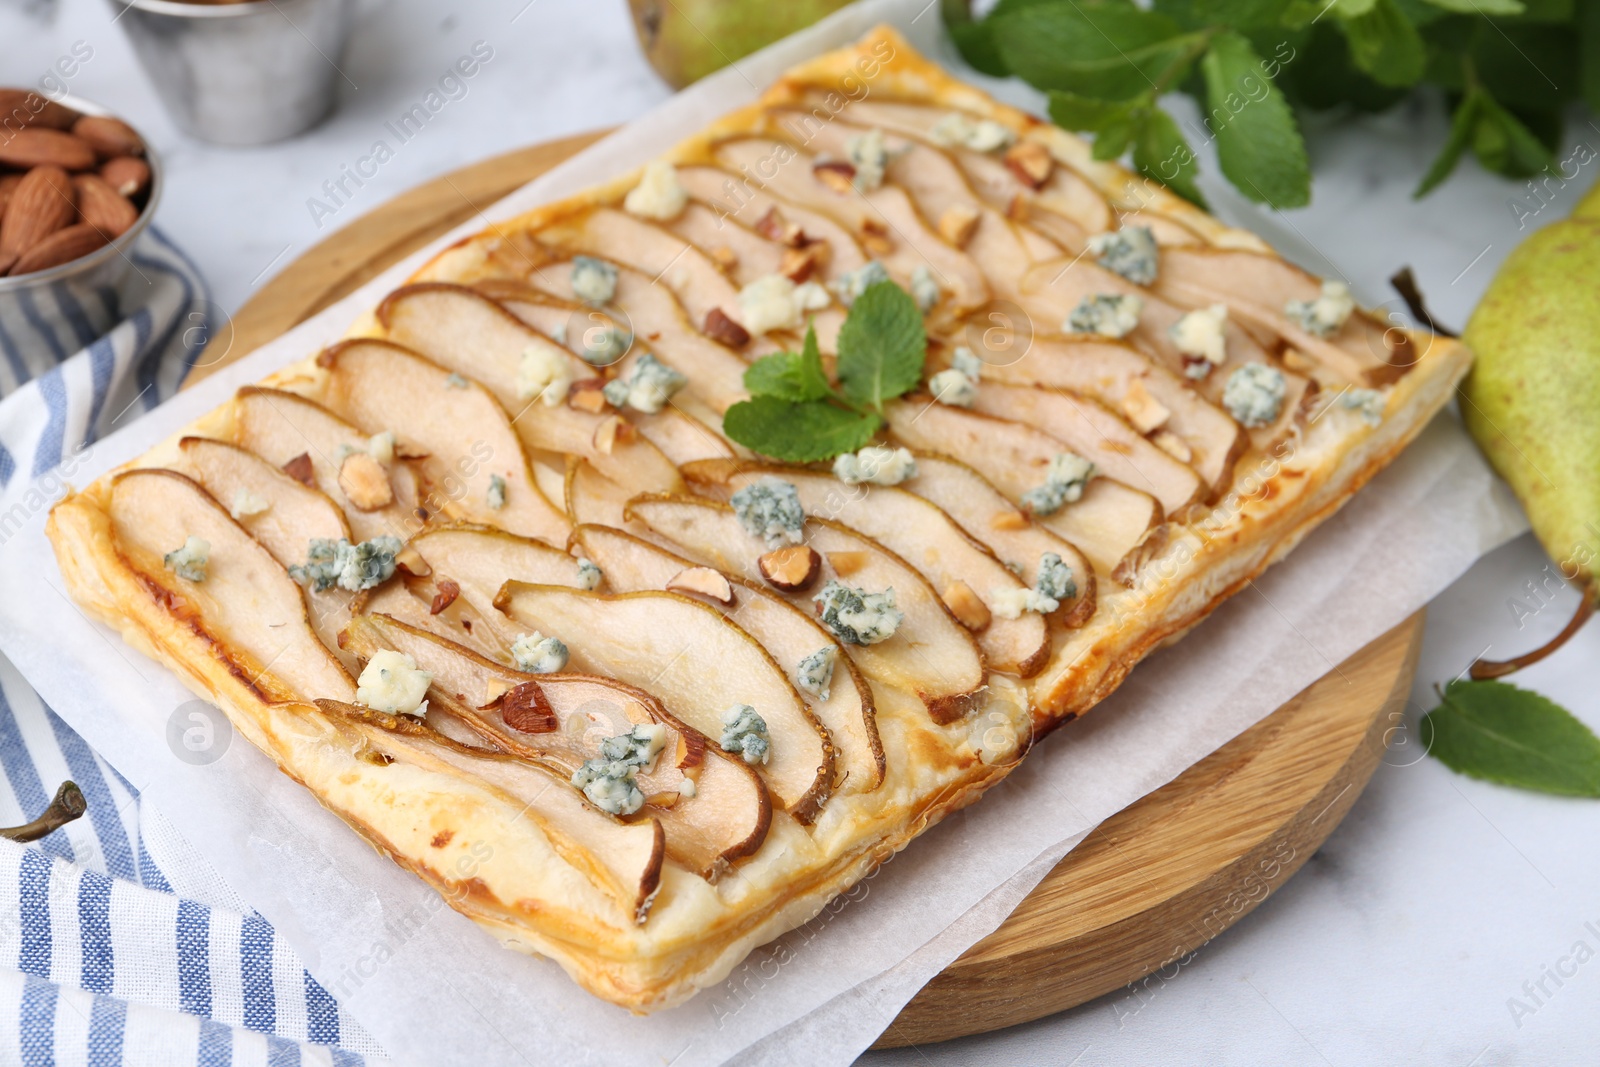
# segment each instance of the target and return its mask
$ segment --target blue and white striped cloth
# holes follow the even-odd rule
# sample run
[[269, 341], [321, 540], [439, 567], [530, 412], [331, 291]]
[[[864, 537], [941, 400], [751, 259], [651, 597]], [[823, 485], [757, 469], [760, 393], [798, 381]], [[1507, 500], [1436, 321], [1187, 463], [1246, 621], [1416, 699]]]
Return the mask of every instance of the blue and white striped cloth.
[[[140, 804], [139, 793], [42, 701], [4, 658], [0, 662], [0, 825], [20, 825], [42, 812], [60, 781], [75, 780], [89, 804], [86, 816], [29, 847], [0, 839], [0, 1063], [40, 1067], [144, 1065], [353, 1065], [382, 1062], [383, 1051], [306, 972], [300, 960], [158, 813]], [[62, 289], [38, 295], [10, 317], [0, 314], [0, 552], [19, 520], [54, 501], [62, 487], [48, 475], [104, 435], [171, 396], [200, 356], [214, 313], [198, 270], [162, 234], [151, 228], [135, 247], [129, 282], [83, 303]]]

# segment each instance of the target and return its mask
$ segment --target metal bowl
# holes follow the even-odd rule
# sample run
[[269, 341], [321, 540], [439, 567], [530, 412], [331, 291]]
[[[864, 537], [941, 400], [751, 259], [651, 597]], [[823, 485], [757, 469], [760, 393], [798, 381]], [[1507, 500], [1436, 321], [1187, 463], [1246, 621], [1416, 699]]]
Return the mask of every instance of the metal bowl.
[[354, 0], [255, 0], [251, 2], [216, 4], [149, 0], [109, 0], [142, 65], [176, 124], [187, 134], [212, 143], [235, 146], [261, 145], [291, 137], [317, 124], [332, 111], [342, 73], [338, 67], [354, 22]]
[[[163, 188], [163, 168], [158, 155], [146, 141], [144, 157], [152, 173], [146, 201], [133, 225], [110, 243], [85, 256], [48, 269], [17, 276], [0, 277], [0, 324], [25, 323], [36, 333], [50, 332], [59, 338], [76, 338], [85, 323], [94, 337], [107, 333], [118, 317], [118, 290], [132, 269], [131, 248], [150, 223], [158, 207]], [[116, 117], [112, 111], [93, 102], [67, 95], [57, 101], [85, 114]]]

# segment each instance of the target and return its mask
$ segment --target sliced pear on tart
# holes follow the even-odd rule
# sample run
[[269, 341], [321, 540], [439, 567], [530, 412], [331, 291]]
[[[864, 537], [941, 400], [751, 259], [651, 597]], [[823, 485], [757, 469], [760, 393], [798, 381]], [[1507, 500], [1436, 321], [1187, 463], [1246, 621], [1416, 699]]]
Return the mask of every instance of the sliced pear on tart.
[[403, 653], [432, 675], [427, 722], [449, 736], [453, 732], [435, 717], [450, 718], [475, 735], [473, 740], [546, 764], [568, 779], [589, 759], [603, 758], [599, 743], [639, 725], [661, 724], [666, 730], [658, 757], [636, 774], [647, 812], [662, 821], [669, 856], [702, 876], [715, 877], [730, 864], [755, 852], [765, 838], [771, 816], [770, 800], [757, 775], [745, 764], [714, 749], [704, 735], [686, 727], [646, 691], [609, 679], [572, 673], [530, 674], [506, 667], [431, 633], [380, 614], [353, 618], [344, 638], [345, 647], [364, 661], [383, 648]]
[[[936, 723], [947, 724], [966, 716], [986, 677], [985, 662], [972, 634], [962, 626], [938, 594], [916, 570], [885, 547], [842, 525], [823, 518], [807, 517], [803, 545], [819, 555], [823, 565], [813, 581], [796, 590], [769, 580], [767, 584], [802, 611], [821, 614], [815, 596], [832, 578], [867, 595], [894, 591], [894, 609], [904, 615], [890, 637], [856, 643], [829, 626], [866, 675], [915, 691]], [[630, 502], [627, 514], [656, 535], [682, 548], [688, 556], [713, 568], [754, 582], [763, 580], [762, 561], [771, 546], [747, 533], [729, 505], [700, 497], [640, 497]]]
[[1231, 483], [1234, 464], [1249, 444], [1248, 433], [1227, 413], [1198, 394], [1186, 382], [1129, 345], [1103, 339], [1057, 340], [1035, 336], [1025, 358], [1007, 364], [985, 364], [983, 379], [1013, 384], [1058, 387], [1093, 398], [1112, 410], [1128, 413], [1131, 419], [1142, 419], [1155, 435], [1170, 433], [1182, 442], [1183, 448], [1167, 445], [1199, 475], [1214, 498]]
[[403, 443], [426, 453], [418, 462], [440, 510], [454, 518], [494, 525], [561, 544], [570, 528], [563, 514], [545, 498], [535, 482], [519, 439], [503, 409], [484, 387], [468, 379], [463, 386], [450, 378], [452, 373], [419, 355], [386, 341], [358, 339], [333, 345], [318, 356], [318, 364], [328, 373], [323, 395], [330, 408], [357, 425], [394, 433]]
[[[301, 589], [278, 560], [196, 482], [179, 472], [162, 469], [132, 469], [113, 476], [108, 509], [114, 546], [162, 611], [210, 640], [215, 655], [266, 701], [292, 700], [310, 692], [351, 699], [356, 685], [331, 651], [322, 645], [309, 621]], [[186, 563], [176, 552], [190, 547], [192, 537], [208, 543], [208, 550]]]
[[994, 668], [1030, 677], [1046, 663], [1052, 643], [1042, 615], [1027, 612], [1010, 619], [997, 612], [997, 593], [1025, 588], [1024, 583], [985, 546], [973, 538], [937, 506], [903, 487], [844, 484], [830, 474], [750, 464], [710, 464], [691, 465], [683, 471], [693, 486], [717, 486], [719, 498], [773, 475], [794, 485], [807, 515], [825, 515], [886, 547], [917, 570], [949, 605], [975, 597], [986, 609], [957, 620], [973, 632], [987, 662]]
[[1194, 469], [1161, 450], [1103, 406], [1087, 398], [1058, 389], [986, 383], [980, 387], [972, 410], [1034, 427], [1065, 443], [1070, 450], [1091, 461], [1103, 475], [1156, 497], [1166, 515], [1177, 515], [1206, 495], [1206, 489]]
[[868, 259], [853, 233], [826, 215], [783, 201], [720, 168], [704, 166], [678, 167], [678, 178], [692, 198], [717, 213], [758, 232], [776, 233], [787, 243], [795, 245], [824, 244], [829, 251], [818, 267], [826, 280], [833, 281], [864, 266]]
[[574, 667], [646, 688], [685, 722], [721, 745], [731, 725], [726, 719], [740, 706], [753, 707], [763, 724], [767, 744], [764, 763], [749, 759], [776, 802], [800, 822], [811, 823], [829, 797], [834, 779], [832, 743], [771, 654], [745, 630], [702, 602], [675, 593], [651, 592], [606, 595], [508, 581], [496, 601], [500, 609], [520, 624], [566, 640]]
[[970, 466], [948, 457], [929, 452], [916, 452], [917, 475], [904, 484], [912, 492], [938, 506], [973, 537], [989, 545], [996, 556], [1031, 587], [1038, 585], [1042, 560], [1047, 555], [1057, 555], [1070, 568], [1077, 589], [1074, 597], [1064, 598], [1053, 616], [1067, 627], [1080, 627], [1092, 617], [1096, 603], [1096, 579], [1094, 567], [1075, 545], [1034, 521], [1028, 513], [1019, 509]]
[[[1030, 426], [933, 402], [895, 401], [884, 408], [893, 435], [914, 449], [947, 454], [971, 466], [1020, 507], [1026, 493], [1042, 484], [1052, 458], [1070, 450], [1063, 442]], [[1106, 478], [1091, 478], [1079, 499], [1035, 520], [1078, 546], [1102, 574], [1111, 575], [1162, 522], [1162, 508], [1153, 496]]]
[[[608, 587], [615, 591], [664, 590], [690, 593], [735, 620], [766, 648], [797, 683], [797, 688], [835, 742], [836, 793], [870, 792], [882, 782], [885, 766], [870, 687], [831, 635], [815, 619], [765, 587], [702, 566], [622, 530], [599, 525], [579, 525], [574, 531], [571, 544], [605, 571]], [[820, 689], [801, 687], [797, 682], [804, 662], [823, 648], [833, 648], [831, 680]]]
[[237, 392], [230, 407], [233, 442], [324, 494], [341, 506], [355, 542], [386, 535], [404, 540], [429, 517], [416, 511], [423, 501], [409, 462], [395, 461], [387, 468], [392, 502], [374, 507], [370, 498], [360, 507], [348, 497], [340, 478], [348, 453], [368, 451], [372, 438], [320, 404], [292, 392], [247, 385]]
[[659, 883], [666, 850], [663, 828], [654, 817], [627, 823], [611, 817], [593, 806], [549, 769], [519, 756], [475, 750], [443, 736], [415, 718], [382, 713], [341, 701], [319, 700], [315, 702], [327, 722], [352, 744], [354, 756], [385, 767], [396, 763], [434, 773], [467, 788], [490, 793], [509, 805], [512, 819], [527, 818], [540, 829], [558, 854], [619, 904], [634, 923], [644, 923]]

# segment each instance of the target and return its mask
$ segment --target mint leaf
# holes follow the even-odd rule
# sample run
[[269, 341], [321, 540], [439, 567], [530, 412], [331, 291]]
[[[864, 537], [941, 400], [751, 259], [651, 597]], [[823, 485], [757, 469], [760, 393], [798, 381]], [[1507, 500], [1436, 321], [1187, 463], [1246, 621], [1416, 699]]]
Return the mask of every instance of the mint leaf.
[[1126, 102], [1097, 99], [1062, 90], [1052, 90], [1049, 94], [1049, 113], [1053, 122], [1065, 129], [1083, 132], [1095, 132], [1109, 121], [1126, 112], [1129, 106]]
[[1448, 11], [1461, 14], [1479, 14], [1489, 16], [1500, 16], [1521, 14], [1525, 9], [1524, 4], [1517, 0], [1424, 0], [1428, 3]]
[[1142, 97], [1121, 108], [1101, 126], [1095, 137], [1091, 154], [1093, 159], [1105, 161], [1120, 158], [1141, 133], [1149, 117], [1148, 98]]
[[1196, 184], [1197, 166], [1196, 157], [1174, 120], [1164, 111], [1154, 108], [1150, 113], [1135, 142], [1133, 160], [1135, 167], [1146, 176], [1162, 183], [1192, 203], [1205, 207], [1205, 201]]
[[1600, 4], [1586, 3], [1580, 6], [1576, 14], [1578, 42], [1583, 99], [1591, 112], [1600, 112]]
[[1183, 33], [1175, 22], [1165, 16], [1122, 4], [1085, 0], [1081, 2], [1035, 5], [990, 16], [994, 43], [1007, 68], [1039, 89], [1060, 89], [1095, 98], [1123, 101], [1147, 91], [1162, 73], [1182, 59], [1192, 45], [1196, 35]]
[[770, 354], [757, 360], [744, 372], [743, 381], [746, 388], [753, 396], [764, 396], [796, 402], [824, 399], [832, 392], [823, 368], [813, 328], [808, 327], [803, 350], [799, 353], [782, 352]]
[[1457, 107], [1453, 117], [1451, 129], [1445, 144], [1414, 192], [1413, 198], [1421, 198], [1446, 179], [1454, 169], [1471, 140], [1483, 100], [1482, 93], [1474, 91], [1466, 96]]
[[1452, 681], [1441, 696], [1441, 704], [1423, 718], [1419, 735], [1425, 750], [1456, 772], [1494, 782], [1557, 795], [1600, 797], [1600, 738], [1567, 711], [1541, 695], [1499, 681]]
[[1554, 164], [1553, 152], [1519, 118], [1501, 106], [1486, 94], [1481, 94], [1480, 113], [1474, 128], [1472, 144], [1474, 153], [1486, 169], [1510, 177], [1528, 177]]
[[1200, 63], [1222, 171], [1246, 197], [1279, 209], [1306, 205], [1310, 199], [1310, 174], [1305, 147], [1293, 115], [1281, 92], [1273, 85], [1251, 43], [1236, 32], [1218, 32]]
[[881, 410], [882, 403], [914, 388], [920, 381], [926, 353], [927, 340], [921, 312], [910, 295], [891, 281], [872, 284], [854, 302], [838, 334], [837, 372], [844, 395], [853, 401]]
[[882, 426], [882, 419], [874, 413], [856, 413], [822, 400], [794, 403], [765, 395], [733, 404], [724, 414], [723, 431], [731, 439], [760, 454], [788, 462], [803, 463], [829, 459], [842, 453], [855, 451], [867, 444]]
[[1420, 34], [1392, 0], [1377, 0], [1364, 13], [1353, 17], [1341, 17], [1337, 22], [1349, 41], [1350, 53], [1355, 65], [1381, 84], [1391, 86], [1410, 86], [1422, 78], [1426, 60], [1426, 50]]

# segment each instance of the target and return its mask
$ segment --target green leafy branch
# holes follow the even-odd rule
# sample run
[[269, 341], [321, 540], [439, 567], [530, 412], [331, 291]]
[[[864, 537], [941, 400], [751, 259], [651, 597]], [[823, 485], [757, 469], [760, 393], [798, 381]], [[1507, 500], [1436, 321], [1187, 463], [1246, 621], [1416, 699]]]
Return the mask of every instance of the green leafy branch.
[[921, 313], [913, 299], [894, 282], [882, 281], [869, 286], [855, 301], [838, 334], [837, 389], [830, 383], [817, 344], [814, 328], [808, 326], [801, 353], [779, 352], [762, 357], [746, 369], [743, 380], [752, 398], [732, 405], [724, 415], [723, 430], [728, 437], [760, 454], [791, 462], [816, 462], [859, 449], [871, 441], [884, 424], [882, 404], [915, 388], [921, 379], [928, 344]]
[[1600, 797], [1600, 739], [1571, 713], [1541, 695], [1502, 682], [1456, 680], [1439, 693], [1440, 704], [1421, 720], [1419, 739], [1425, 751], [1459, 773], [1515, 787], [1566, 796]]
[[1310, 201], [1310, 167], [1294, 108], [1382, 112], [1425, 84], [1443, 89], [1453, 110], [1451, 136], [1415, 192], [1424, 195], [1446, 179], [1469, 148], [1483, 167], [1508, 177], [1528, 177], [1555, 166], [1565, 107], [1580, 98], [1600, 112], [1600, 5], [1589, 0], [1154, 0], [1147, 10], [1124, 0], [1002, 0], [983, 20], [975, 20], [963, 0], [943, 0], [942, 9], [954, 41], [972, 66], [994, 76], [1015, 75], [1049, 94], [1051, 118], [1066, 129], [1095, 134], [1094, 157], [1113, 160], [1131, 152], [1134, 168], [1199, 205], [1197, 156], [1183, 130], [1158, 104], [1170, 91], [1186, 92], [1201, 106], [1204, 126], [1190, 131], [1214, 143], [1222, 172], [1247, 198], [1279, 208], [1302, 206]]

